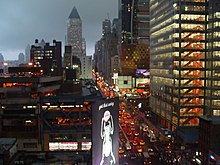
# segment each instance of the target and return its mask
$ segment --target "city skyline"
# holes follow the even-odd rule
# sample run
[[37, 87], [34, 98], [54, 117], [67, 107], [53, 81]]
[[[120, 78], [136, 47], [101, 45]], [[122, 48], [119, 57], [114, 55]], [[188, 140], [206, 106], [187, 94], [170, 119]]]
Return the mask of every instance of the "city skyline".
[[[83, 36], [86, 40], [87, 55], [92, 55], [94, 52], [95, 42], [100, 39], [102, 35], [101, 26], [103, 20], [108, 18], [112, 21], [113, 18], [117, 18], [117, 1], [97, 0], [93, 0], [93, 4], [89, 3], [89, 0], [79, 1], [65, 0], [65, 2], [57, 0], [37, 1], [20, 0], [19, 2], [2, 0], [0, 3], [0, 18], [2, 22], [0, 26], [0, 52], [4, 57], [5, 60], [16, 60], [20, 52], [24, 53], [25, 49], [28, 44], [33, 44], [35, 39], [43, 40], [50, 42], [54, 40], [61, 41], [65, 46], [66, 26], [67, 20], [70, 12], [75, 5], [82, 19], [82, 30]], [[90, 7], [88, 9], [88, 3]]]

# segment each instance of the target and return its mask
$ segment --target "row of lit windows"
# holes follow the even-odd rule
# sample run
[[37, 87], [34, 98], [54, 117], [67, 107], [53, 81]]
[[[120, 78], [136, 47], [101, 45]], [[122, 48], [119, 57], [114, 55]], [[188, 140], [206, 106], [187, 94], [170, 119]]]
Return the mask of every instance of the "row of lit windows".
[[52, 54], [48, 53], [46, 53], [45, 56], [52, 56]]
[[189, 5], [190, 6], [185, 6], [184, 10], [187, 11], [201, 11], [199, 12], [204, 11], [205, 11], [205, 6], [201, 6]]
[[[204, 43], [198, 42], [193, 43], [185, 42], [181, 42], [181, 46], [180, 44], [181, 48], [194, 48], [197, 49], [195, 48], [204, 49], [205, 45]], [[175, 42], [171, 45], [174, 47], [179, 47], [179, 42]]]
[[[187, 49], [187, 48], [190, 49], [196, 49], [203, 50], [205, 48], [205, 44], [203, 43], [198, 42], [194, 43], [191, 43], [181, 42], [181, 47]], [[151, 53], [153, 54], [158, 51], [166, 50], [166, 49], [168, 50], [174, 47], [175, 48], [179, 48], [179, 43], [177, 42], [173, 43], [171, 43], [164, 45], [154, 48], [152, 47]]]
[[159, 59], [162, 60], [172, 58], [172, 53], [160, 53], [162, 54], [158, 54], [154, 56], [152, 55], [150, 59], [152, 61]]
[[220, 110], [213, 110], [213, 115], [216, 116], [220, 116]]
[[191, 70], [189, 67], [189, 70], [185, 70], [180, 72], [180, 73], [179, 75], [179, 71], [175, 70], [174, 69], [173, 74], [175, 77], [179, 77], [179, 76], [187, 78], [187, 77], [190, 78], [198, 78], [203, 77], [202, 74], [202, 70], [198, 70], [201, 69], [203, 68], [196, 68], [197, 70]]
[[175, 86], [181, 85], [183, 87], [191, 87], [195, 86], [196, 83], [196, 85], [202, 87], [200, 86], [204, 86], [204, 81], [200, 80], [187, 80], [189, 79], [185, 80], [180, 80], [176, 79], [174, 80]]
[[215, 12], [214, 15], [215, 18], [220, 18], [220, 12]]
[[209, 29], [216, 28], [220, 28], [220, 22], [218, 21], [213, 22], [215, 23], [209, 23], [208, 26]]
[[44, 58], [43, 57], [34, 57], [35, 60], [39, 60]]
[[[173, 20], [174, 19], [170, 18], [168, 19], [164, 20], [166, 21], [161, 22], [154, 26], [151, 26], [151, 32], [153, 32], [152, 35], [152, 37], [155, 36], [159, 35], [156, 33], [161, 33], [162, 30], [162, 35], [164, 32], [164, 34], [168, 31], [173, 28], [173, 23], [172, 25]], [[159, 29], [159, 31], [154, 31], [157, 29]], [[153, 23], [151, 20], [151, 25]], [[169, 25], [170, 23], [171, 25]]]
[[173, 79], [162, 77], [154, 76], [152, 79], [152, 81], [156, 83], [161, 84], [173, 85]]
[[153, 76], [157, 75], [159, 76], [162, 75], [166, 75], [170, 74], [170, 71], [165, 69], [151, 69], [150, 71], [151, 75], [155, 75]]
[[181, 20], [187, 20], [200, 21], [205, 21], [205, 15], [198, 15], [186, 14], [182, 14], [181, 16]]
[[[181, 39], [188, 39], [189, 38], [195, 40], [204, 40], [205, 38], [205, 34], [203, 33], [196, 33], [188, 32], [185, 32], [181, 33]], [[176, 38], [180, 37], [178, 35], [178, 33], [175, 33], [174, 37]]]
[[168, 44], [158, 47], [154, 48], [152, 48], [151, 52], [152, 54], [158, 51], [167, 50], [165, 49], [173, 51], [172, 50], [172, 43]]
[[163, 1], [162, 5], [158, 6], [159, 3], [157, 1], [153, 6], [151, 2], [150, 10], [155, 12], [152, 14], [156, 15], [161, 12], [162, 13], [166, 13], [163, 11], [170, 11], [171, 7], [170, 8], [170, 3], [166, 3], [168, 2], [164, 3]]
[[205, 29], [205, 25], [203, 24], [194, 24], [182, 23], [181, 26], [182, 29], [187, 30], [204, 30]]

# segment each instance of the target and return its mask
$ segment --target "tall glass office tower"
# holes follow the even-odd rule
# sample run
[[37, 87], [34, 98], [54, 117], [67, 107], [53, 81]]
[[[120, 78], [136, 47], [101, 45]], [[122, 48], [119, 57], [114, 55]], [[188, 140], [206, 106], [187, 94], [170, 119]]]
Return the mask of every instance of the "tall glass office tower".
[[198, 126], [199, 122], [198, 117], [208, 113], [205, 111], [206, 77], [206, 55], [207, 49], [206, 45], [207, 23], [207, 8], [208, 4], [206, 0], [151, 0], [150, 7], [151, 16], [150, 27], [150, 32], [151, 36], [150, 45], [151, 50], [150, 54], [151, 66], [151, 96], [150, 103], [153, 111], [156, 115], [156, 120], [162, 127], [166, 127], [172, 130], [182, 127], [187, 127]]

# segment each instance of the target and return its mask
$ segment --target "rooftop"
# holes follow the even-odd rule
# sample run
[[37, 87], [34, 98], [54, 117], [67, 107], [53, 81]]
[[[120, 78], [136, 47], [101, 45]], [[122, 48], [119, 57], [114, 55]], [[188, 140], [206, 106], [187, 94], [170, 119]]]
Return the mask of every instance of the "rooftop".
[[7, 151], [15, 144], [16, 140], [16, 138], [0, 138], [0, 154], [2, 154], [6, 151]]

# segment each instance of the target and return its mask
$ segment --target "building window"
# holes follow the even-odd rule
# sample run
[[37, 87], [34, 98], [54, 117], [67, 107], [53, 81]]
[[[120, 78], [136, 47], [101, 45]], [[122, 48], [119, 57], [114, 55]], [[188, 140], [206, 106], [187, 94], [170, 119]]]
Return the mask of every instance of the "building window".
[[128, 81], [126, 80], [124, 80], [124, 84], [128, 84]]

